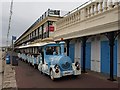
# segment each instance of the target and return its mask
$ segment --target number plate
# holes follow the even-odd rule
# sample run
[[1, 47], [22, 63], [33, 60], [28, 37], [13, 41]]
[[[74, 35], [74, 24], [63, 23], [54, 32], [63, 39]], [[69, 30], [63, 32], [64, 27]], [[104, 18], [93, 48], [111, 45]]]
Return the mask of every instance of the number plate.
[[64, 71], [63, 74], [63, 76], [70, 75], [74, 74], [73, 73], [73, 71]]

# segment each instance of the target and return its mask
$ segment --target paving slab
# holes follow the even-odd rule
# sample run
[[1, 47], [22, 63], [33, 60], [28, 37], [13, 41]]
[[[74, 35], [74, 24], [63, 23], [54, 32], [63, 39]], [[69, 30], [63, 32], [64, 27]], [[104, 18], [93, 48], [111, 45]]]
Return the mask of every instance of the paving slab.
[[12, 66], [9, 64], [7, 65], [6, 63], [4, 73], [3, 84], [3, 88], [17, 88], [15, 76], [15, 73], [14, 66]]
[[10, 64], [6, 64], [5, 59], [4, 62], [4, 69], [3, 82], [3, 90], [8, 90], [6, 89], [10, 90], [8, 89], [12, 90], [15, 89], [13, 90], [17, 90], [17, 88], [15, 76], [15, 69], [14, 71], [15, 66], [13, 66]]

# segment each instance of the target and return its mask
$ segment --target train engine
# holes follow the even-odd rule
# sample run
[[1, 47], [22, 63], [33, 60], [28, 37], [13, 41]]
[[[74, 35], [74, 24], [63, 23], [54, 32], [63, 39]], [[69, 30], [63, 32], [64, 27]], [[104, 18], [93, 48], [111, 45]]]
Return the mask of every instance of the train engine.
[[[43, 47], [43, 52], [41, 53], [45, 54], [41, 57], [43, 57], [38, 66], [39, 71], [42, 73], [44, 73], [50, 76], [50, 77], [53, 81], [55, 78], [59, 78], [63, 76], [74, 75], [79, 75], [81, 74], [81, 70], [80, 63], [78, 62], [72, 63], [72, 62], [71, 58], [65, 55], [64, 52], [64, 46], [65, 42], [62, 41], [58, 44], [50, 44]], [[49, 50], [48, 49], [48, 48], [52, 49], [51, 51]], [[50, 48], [50, 47], [54, 47], [55, 48]], [[55, 49], [56, 47], [57, 49], [57, 50]], [[46, 52], [49, 51], [49, 53]]]

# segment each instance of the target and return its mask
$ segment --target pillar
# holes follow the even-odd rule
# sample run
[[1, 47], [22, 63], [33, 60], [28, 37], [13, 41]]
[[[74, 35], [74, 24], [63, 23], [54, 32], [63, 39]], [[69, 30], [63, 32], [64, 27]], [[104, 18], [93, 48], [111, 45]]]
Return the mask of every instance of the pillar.
[[114, 46], [115, 36], [115, 32], [109, 32], [108, 31], [107, 36], [109, 40], [110, 52], [110, 76], [108, 80], [112, 81], [116, 80], [114, 78]]
[[67, 56], [69, 56], [69, 46], [70, 40], [68, 40], [66, 41], [67, 45]]
[[82, 37], [81, 41], [82, 39], [82, 45], [83, 51], [82, 49], [83, 56], [82, 57], [83, 61], [82, 59], [83, 63], [83, 71], [81, 72], [86, 73], [86, 69], [84, 68], [86, 68], [85, 63], [86, 59], [85, 54], [86, 56], [86, 45], [87, 37], [85, 36], [86, 37]]

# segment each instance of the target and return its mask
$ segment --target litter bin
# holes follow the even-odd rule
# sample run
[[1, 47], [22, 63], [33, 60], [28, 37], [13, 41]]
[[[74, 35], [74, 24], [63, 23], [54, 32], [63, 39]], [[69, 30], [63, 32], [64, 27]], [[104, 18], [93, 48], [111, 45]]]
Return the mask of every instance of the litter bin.
[[10, 64], [10, 55], [8, 53], [6, 56], [6, 64]]
[[18, 66], [18, 57], [16, 56], [12, 56], [12, 65], [14, 66]]

